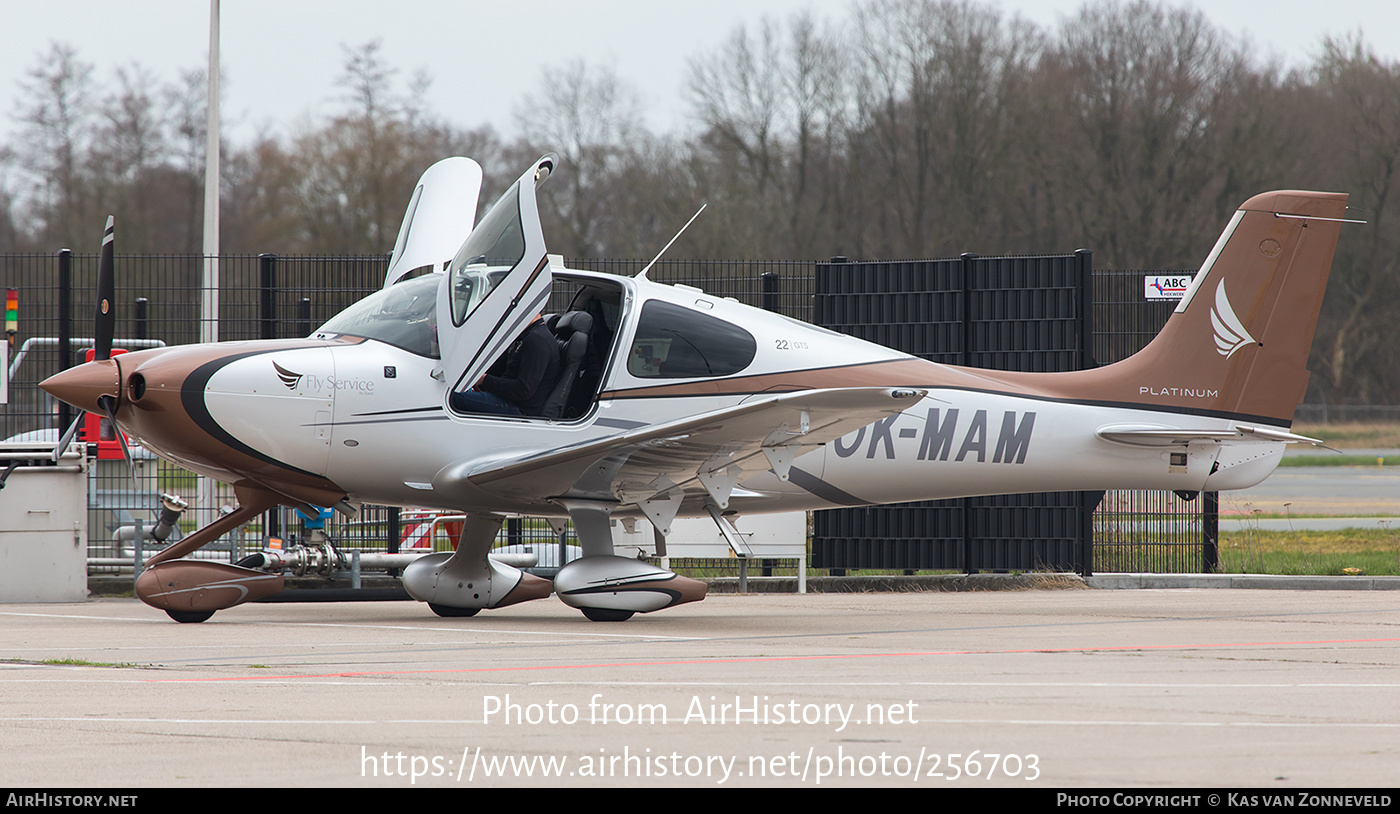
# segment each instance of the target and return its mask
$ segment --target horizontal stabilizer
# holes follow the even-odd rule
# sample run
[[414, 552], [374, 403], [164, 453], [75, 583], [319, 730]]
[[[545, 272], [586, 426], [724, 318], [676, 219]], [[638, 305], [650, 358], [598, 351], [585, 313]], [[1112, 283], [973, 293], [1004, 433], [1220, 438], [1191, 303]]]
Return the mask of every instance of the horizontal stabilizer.
[[1107, 441], [1133, 446], [1159, 447], [1174, 446], [1186, 446], [1192, 443], [1222, 442], [1236, 440], [1283, 443], [1302, 443], [1329, 449], [1322, 441], [1275, 428], [1238, 425], [1231, 429], [1214, 430], [1175, 428], [1156, 425], [1108, 425], [1098, 429], [1095, 434]]

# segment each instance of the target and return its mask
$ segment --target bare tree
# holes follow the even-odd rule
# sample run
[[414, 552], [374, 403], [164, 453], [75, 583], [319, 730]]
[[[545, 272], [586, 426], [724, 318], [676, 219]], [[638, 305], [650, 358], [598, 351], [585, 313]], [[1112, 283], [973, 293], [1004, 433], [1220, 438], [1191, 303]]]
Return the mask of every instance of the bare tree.
[[101, 115], [87, 162], [90, 166], [88, 174], [91, 190], [109, 210], [123, 214], [123, 250], [145, 253], [172, 250], [165, 240], [168, 233], [161, 223], [166, 195], [156, 193], [168, 180], [169, 166], [167, 111], [164, 101], [166, 94], [149, 71], [136, 64], [116, 70], [117, 87], [103, 99]]
[[858, 131], [853, 136], [853, 163], [873, 177], [862, 198], [871, 230], [879, 237], [867, 249], [883, 255], [916, 256], [965, 250], [996, 235], [990, 213], [1006, 202], [1004, 191], [1013, 178], [1025, 178], [1016, 149], [1023, 132], [1029, 75], [1041, 48], [1039, 32], [1020, 21], [1005, 22], [996, 11], [966, 2], [926, 0], [871, 0], [855, 9], [855, 38], [860, 61], [856, 97], [860, 115]]
[[559, 175], [542, 204], [557, 225], [551, 247], [572, 255], [603, 257], [616, 251], [615, 219], [619, 211], [610, 195], [614, 187], [623, 182], [636, 143], [650, 138], [642, 121], [641, 94], [609, 66], [592, 66], [582, 60], [572, 60], [561, 67], [543, 69], [539, 92], [525, 96], [514, 113], [526, 143], [520, 149], [531, 156], [520, 155], [517, 163], [533, 159], [545, 150], [557, 152], [564, 161]]
[[383, 62], [379, 40], [353, 48], [346, 47], [344, 69], [338, 84], [344, 89], [345, 109], [324, 125], [305, 124], [285, 148], [275, 136], [261, 139], [249, 161], [244, 161], [237, 173], [240, 189], [234, 208], [251, 222], [262, 216], [248, 198], [261, 199], [267, 220], [253, 230], [276, 243], [258, 250], [346, 253], [386, 253], [391, 249], [400, 220], [417, 177], [429, 165], [450, 152], [455, 136], [450, 128], [428, 115], [416, 100], [430, 81], [423, 71], [416, 74], [406, 94], [396, 87], [397, 70]]
[[83, 229], [88, 199], [84, 165], [90, 149], [96, 124], [96, 91], [93, 79], [94, 66], [79, 59], [71, 45], [52, 43], [48, 52], [21, 82], [21, 95], [15, 115], [22, 127], [15, 152], [19, 164], [29, 175], [25, 198], [37, 226], [35, 231], [41, 241], [50, 245], [79, 245]]
[[1319, 125], [1314, 153], [1327, 182], [1352, 193], [1351, 203], [1370, 222], [1365, 227], [1348, 227], [1336, 255], [1322, 322], [1314, 349], [1333, 399], [1361, 402], [1386, 401], [1393, 403], [1400, 394], [1400, 374], [1396, 374], [1397, 348], [1394, 339], [1397, 303], [1400, 299], [1400, 241], [1396, 237], [1400, 221], [1396, 198], [1400, 183], [1400, 62], [1383, 62], [1359, 37], [1342, 40], [1328, 39], [1315, 69], [1315, 87], [1320, 96], [1318, 115], [1312, 120]]
[[779, 256], [812, 256], [831, 252], [839, 220], [839, 167], [848, 103], [846, 73], [839, 42], [809, 13], [798, 13], [783, 24], [768, 17], [753, 32], [740, 25], [720, 47], [691, 60], [688, 91], [703, 132], [691, 145], [698, 172], [693, 178], [725, 207], [702, 226], [733, 253], [764, 251]]
[[[166, 88], [170, 151], [174, 189], [169, 202], [172, 234], [167, 251], [193, 253], [202, 252], [203, 170], [206, 147], [208, 82], [206, 69], [181, 70], [178, 80]], [[221, 158], [226, 165], [233, 151], [221, 148]], [[225, 208], [221, 203], [221, 225], [227, 216]], [[225, 167], [223, 174], [226, 180], [228, 173]]]
[[1239, 101], [1235, 91], [1252, 74], [1246, 51], [1209, 23], [1202, 12], [1139, 0], [1124, 4], [1101, 3], [1086, 6], [1064, 26], [1060, 43], [1045, 69], [1045, 116], [1062, 142], [1048, 173], [1060, 184], [1083, 185], [1058, 195], [1061, 222], [1072, 226], [1109, 263], [1124, 267], [1182, 266], [1205, 255], [1214, 226], [1236, 201], [1222, 205], [1226, 160], [1219, 123]]

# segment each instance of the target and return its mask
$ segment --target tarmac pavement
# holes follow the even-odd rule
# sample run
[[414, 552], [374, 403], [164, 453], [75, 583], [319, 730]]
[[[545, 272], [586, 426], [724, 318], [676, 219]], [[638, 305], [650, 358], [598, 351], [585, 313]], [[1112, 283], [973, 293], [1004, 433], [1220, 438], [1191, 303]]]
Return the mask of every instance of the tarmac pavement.
[[441, 619], [412, 602], [256, 604], [223, 611], [204, 624], [181, 625], [131, 599], [0, 607], [0, 785], [50, 789], [82, 786], [429, 787], [898, 787], [907, 785], [1020, 788], [1393, 787], [1400, 761], [1400, 593], [1376, 590], [1079, 590], [717, 596], [619, 624], [595, 624], [550, 599], [458, 619]]

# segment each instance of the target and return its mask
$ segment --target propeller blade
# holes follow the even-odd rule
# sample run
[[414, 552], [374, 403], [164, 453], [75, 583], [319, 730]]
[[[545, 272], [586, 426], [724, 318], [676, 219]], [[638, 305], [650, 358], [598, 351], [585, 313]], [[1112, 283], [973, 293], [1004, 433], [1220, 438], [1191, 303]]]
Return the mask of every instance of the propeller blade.
[[83, 421], [87, 413], [80, 411], [77, 417], [63, 434], [60, 439], [51, 456], [52, 461], [56, 463], [69, 445], [76, 434], [82, 421]]
[[115, 312], [113, 307], [115, 296], [114, 263], [114, 216], [109, 216], [106, 223], [102, 245], [98, 276], [98, 302], [96, 312], [94, 334], [94, 360], [106, 360], [110, 358], [116, 324]]
[[103, 396], [98, 399], [105, 412], [121, 447], [130, 474], [138, 493], [141, 485], [135, 468], [134, 461], [123, 432], [117, 424], [116, 417], [117, 400], [109, 396]]

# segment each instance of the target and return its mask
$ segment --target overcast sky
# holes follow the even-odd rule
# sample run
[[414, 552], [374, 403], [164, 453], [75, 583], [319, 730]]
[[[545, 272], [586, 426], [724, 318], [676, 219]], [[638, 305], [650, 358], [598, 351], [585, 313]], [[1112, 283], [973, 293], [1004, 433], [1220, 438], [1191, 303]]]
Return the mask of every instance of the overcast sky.
[[[262, 128], [287, 133], [301, 118], [321, 116], [337, 107], [345, 45], [355, 46], [382, 38], [384, 59], [406, 78], [421, 67], [434, 78], [428, 106], [460, 127], [488, 124], [512, 135], [520, 96], [537, 91], [542, 67], [559, 66], [575, 58], [610, 65], [641, 90], [652, 130], [667, 131], [687, 126], [683, 98], [688, 60], [719, 45], [736, 26], [810, 7], [827, 20], [845, 20], [850, 3], [806, 0], [519, 0], [511, 3], [432, 0], [222, 0], [225, 129], [238, 144]], [[100, 83], [108, 84], [116, 67], [138, 63], [166, 79], [205, 64], [208, 45], [208, 0], [62, 0], [58, 2], [2, 0], [5, 48], [0, 49], [0, 133], [14, 132], [18, 83], [55, 41], [73, 45], [82, 60], [95, 64]], [[1290, 65], [1303, 65], [1318, 52], [1323, 35], [1361, 31], [1377, 51], [1391, 60], [1400, 55], [1400, 1], [1384, 0], [1219, 0], [1199, 5], [1216, 24], [1233, 34], [1249, 36], [1259, 55], [1272, 55]], [[999, 6], [1049, 28], [1082, 4], [1077, 0], [1004, 0]]]

